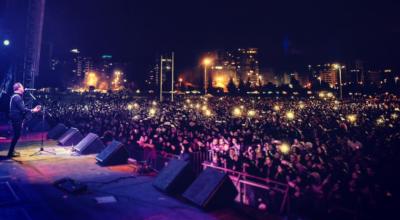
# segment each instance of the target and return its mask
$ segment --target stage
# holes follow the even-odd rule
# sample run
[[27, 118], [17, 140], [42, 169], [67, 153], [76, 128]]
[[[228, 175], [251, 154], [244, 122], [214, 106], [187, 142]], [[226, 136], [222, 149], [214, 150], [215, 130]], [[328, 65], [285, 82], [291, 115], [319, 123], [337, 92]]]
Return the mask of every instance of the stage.
[[[156, 174], [139, 175], [133, 165], [122, 165], [106, 167], [102, 167], [96, 164], [95, 155], [82, 156], [72, 153], [70, 147], [59, 147], [55, 141], [44, 141], [45, 149], [52, 153], [44, 153], [40, 155], [30, 156], [40, 148], [40, 140], [41, 134], [37, 133], [23, 137], [16, 150], [20, 152], [22, 156], [11, 160], [4, 160], [8, 149], [9, 139], [0, 140], [0, 154], [2, 158], [0, 162], [0, 187], [3, 192], [0, 196], [0, 219], [14, 220], [75, 219], [150, 219], [189, 219], [193, 220], [216, 219], [249, 219], [250, 216], [231, 208], [209, 212], [203, 211], [179, 199], [168, 196], [156, 190], [151, 184]], [[53, 185], [54, 181], [66, 177], [88, 184], [88, 191], [82, 194], [73, 195], [60, 190]]]

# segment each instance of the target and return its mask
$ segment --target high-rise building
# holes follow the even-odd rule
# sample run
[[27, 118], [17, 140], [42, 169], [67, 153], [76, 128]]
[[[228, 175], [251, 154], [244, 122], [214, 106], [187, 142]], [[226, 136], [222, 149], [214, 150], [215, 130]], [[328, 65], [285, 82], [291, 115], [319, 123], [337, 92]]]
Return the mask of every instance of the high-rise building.
[[157, 61], [152, 67], [151, 65], [149, 72], [148, 70], [148, 75], [146, 80], [145, 81], [146, 87], [150, 89], [156, 89], [156, 88], [158, 84], [159, 78], [158, 80], [159, 65]]
[[226, 92], [228, 84], [231, 78], [237, 86], [241, 80], [245, 83], [250, 82], [251, 87], [255, 87], [263, 85], [265, 80], [260, 73], [258, 58], [258, 48], [240, 48], [235, 50], [218, 50], [209, 54], [213, 60], [211, 67], [208, 74], [210, 79], [212, 80], [211, 85], [216, 88], [223, 88]]
[[174, 61], [172, 55], [170, 54], [163, 54], [155, 59], [155, 63], [153, 65], [150, 69], [148, 73], [147, 79], [145, 80], [147, 88], [152, 89], [159, 90], [160, 88], [160, 83], [162, 78], [163, 87], [163, 91], [169, 91], [171, 87]]
[[236, 70], [238, 75], [240, 79], [246, 82], [249, 81], [251, 85], [251, 86], [255, 87], [260, 85], [260, 72], [258, 58], [258, 49], [256, 48], [250, 48], [242, 49], [244, 48], [239, 48], [235, 53], [236, 61], [235, 66], [236, 64]]
[[209, 79], [212, 80], [211, 85], [215, 88], [222, 88], [226, 93], [227, 89], [227, 86], [230, 80], [232, 79], [235, 84], [238, 85], [240, 80], [238, 77], [236, 70], [236, 66], [235, 57], [232, 53], [233, 52], [222, 50], [217, 50], [213, 56], [213, 60], [212, 65], [209, 71]]
[[107, 76], [111, 76], [115, 67], [115, 63], [114, 65], [112, 58], [112, 55], [106, 54], [105, 54], [101, 56], [100, 62], [98, 62], [95, 69], [99, 72]]
[[[308, 65], [309, 74], [312, 80], [313, 79], [322, 82], [322, 81], [328, 83], [331, 87], [335, 87], [338, 83], [338, 70], [334, 69], [333, 64], [327, 63], [326, 64]], [[342, 68], [342, 79], [346, 79], [343, 77], [346, 75], [344, 70]]]
[[93, 61], [90, 57], [86, 57], [82, 56], [80, 51], [76, 48], [75, 48], [70, 51], [72, 57], [72, 61], [71, 65], [72, 69], [72, 85], [75, 86], [80, 85], [83, 81], [85, 77], [86, 74], [94, 69], [94, 65]]
[[321, 72], [320, 71], [320, 76], [321, 80], [329, 84], [331, 88], [332, 87], [335, 87], [338, 82], [338, 75], [336, 70], [332, 69], [333, 70], [328, 70]]
[[383, 84], [384, 75], [383, 71], [382, 71], [378, 69], [376, 70], [368, 70], [366, 76], [367, 79], [365, 80], [369, 83], [374, 84], [380, 84], [382, 82]]

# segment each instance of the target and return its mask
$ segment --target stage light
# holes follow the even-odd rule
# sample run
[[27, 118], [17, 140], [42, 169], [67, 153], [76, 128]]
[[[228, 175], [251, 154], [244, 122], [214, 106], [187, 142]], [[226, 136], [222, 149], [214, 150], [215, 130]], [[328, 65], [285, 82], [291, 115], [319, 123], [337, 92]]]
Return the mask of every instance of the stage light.
[[290, 152], [290, 148], [289, 144], [285, 143], [281, 143], [283, 144], [279, 145], [279, 149], [282, 154], [288, 154]]
[[355, 123], [357, 120], [357, 115], [355, 114], [349, 114], [351, 115], [347, 115], [347, 120], [352, 123]]
[[289, 111], [287, 112], [286, 113], [286, 117], [288, 120], [292, 120], [296, 117], [295, 116], [294, 112], [290, 111]]
[[236, 117], [240, 117], [242, 113], [241, 109], [237, 107], [235, 107], [232, 112], [233, 116]]
[[280, 110], [280, 106], [278, 105], [274, 105], [276, 106], [273, 106], [274, 111], [279, 111]]
[[256, 111], [254, 110], [249, 110], [247, 114], [248, 117], [255, 117], [256, 115]]
[[333, 98], [334, 97], [332, 92], [329, 92], [325, 95], [329, 98]]
[[128, 110], [132, 110], [133, 109], [133, 105], [132, 104], [128, 104], [127, 107]]
[[392, 113], [391, 116], [392, 119], [397, 119], [398, 118], [398, 114], [394, 113]]
[[154, 100], [152, 103], [153, 106], [156, 106], [157, 104], [156, 100], [155, 102]]
[[187, 104], [188, 103], [191, 103], [191, 100], [190, 99], [186, 99]]
[[325, 97], [325, 93], [324, 92], [320, 92], [319, 95], [320, 98], [324, 98]]
[[6, 39], [3, 41], [3, 45], [5, 46], [9, 46], [11, 44], [10, 40]]
[[200, 109], [200, 104], [196, 104], [195, 107], [196, 109]]
[[208, 110], [208, 107], [205, 105], [203, 105], [201, 109], [204, 111]]

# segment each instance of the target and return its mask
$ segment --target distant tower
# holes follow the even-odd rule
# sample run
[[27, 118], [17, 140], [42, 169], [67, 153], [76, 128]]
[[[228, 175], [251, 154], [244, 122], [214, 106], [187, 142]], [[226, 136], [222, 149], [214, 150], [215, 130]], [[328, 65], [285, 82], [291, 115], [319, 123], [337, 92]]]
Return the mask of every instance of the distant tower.
[[39, 68], [41, 48], [42, 39], [43, 25], [45, 9], [45, 0], [29, 0], [28, 12], [27, 21], [27, 27], [25, 43], [25, 50], [23, 76], [23, 82], [26, 87], [35, 88], [35, 78], [39, 73]]

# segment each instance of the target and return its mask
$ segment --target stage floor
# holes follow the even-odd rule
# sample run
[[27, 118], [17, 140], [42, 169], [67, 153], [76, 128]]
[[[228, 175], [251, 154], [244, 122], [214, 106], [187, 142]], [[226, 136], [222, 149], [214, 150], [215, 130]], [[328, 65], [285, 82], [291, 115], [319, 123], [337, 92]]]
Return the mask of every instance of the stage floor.
[[[107, 167], [102, 167], [96, 164], [95, 155], [79, 156], [72, 154], [69, 148], [60, 147], [53, 141], [45, 141], [44, 145], [46, 150], [56, 153], [55, 155], [45, 153], [37, 156], [29, 156], [39, 149], [41, 142], [34, 135], [32, 139], [26, 138], [17, 146], [17, 151], [21, 152], [22, 156], [13, 160], [4, 160], [4, 157], [0, 162], [0, 188], [6, 189], [0, 198], [0, 219], [36, 220], [59, 219], [93, 219], [120, 220], [145, 219], [149, 220], [168, 219], [189, 219], [193, 220], [220, 219], [249, 219], [248, 216], [231, 208], [210, 212], [205, 212], [184, 202], [155, 190], [151, 185], [154, 175], [141, 176], [135, 173], [133, 165], [123, 165]], [[53, 186], [53, 182], [63, 177], [69, 177], [88, 184], [88, 192], [80, 195], [72, 195], [64, 192]], [[96, 197], [111, 196], [115, 198], [115, 202], [98, 204]], [[2, 140], [0, 144], [0, 156], [5, 156], [8, 149], [8, 141]]]

